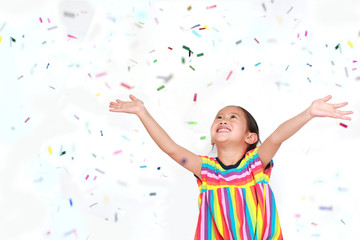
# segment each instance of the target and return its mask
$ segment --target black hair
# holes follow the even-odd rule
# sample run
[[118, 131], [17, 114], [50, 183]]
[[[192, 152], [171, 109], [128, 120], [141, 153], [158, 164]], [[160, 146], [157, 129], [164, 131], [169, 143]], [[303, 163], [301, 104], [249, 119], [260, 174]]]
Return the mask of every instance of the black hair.
[[[252, 133], [256, 133], [258, 138], [257, 138], [258, 140], [254, 143], [250, 145], [249, 146], [246, 151], [247, 152], [256, 148], [259, 142], [261, 144], [260, 138], [259, 135], [259, 128], [257, 123], [253, 116], [245, 109], [244, 108], [239, 106], [230, 105], [226, 107], [236, 107], [241, 109], [245, 115], [246, 120], [247, 124], [247, 129]], [[214, 146], [213, 144], [212, 151]]]

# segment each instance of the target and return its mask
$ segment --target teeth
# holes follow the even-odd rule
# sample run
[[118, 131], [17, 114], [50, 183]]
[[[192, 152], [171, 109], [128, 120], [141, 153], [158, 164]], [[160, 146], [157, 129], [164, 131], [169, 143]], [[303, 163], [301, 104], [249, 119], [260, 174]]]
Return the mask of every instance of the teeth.
[[227, 129], [219, 129], [218, 132], [231, 132]]

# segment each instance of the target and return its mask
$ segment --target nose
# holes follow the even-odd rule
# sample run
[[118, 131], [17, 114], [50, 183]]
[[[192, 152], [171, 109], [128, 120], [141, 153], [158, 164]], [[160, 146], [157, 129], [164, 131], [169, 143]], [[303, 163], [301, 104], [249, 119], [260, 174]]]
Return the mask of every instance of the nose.
[[227, 124], [227, 121], [224, 119], [222, 119], [220, 123], [221, 124]]

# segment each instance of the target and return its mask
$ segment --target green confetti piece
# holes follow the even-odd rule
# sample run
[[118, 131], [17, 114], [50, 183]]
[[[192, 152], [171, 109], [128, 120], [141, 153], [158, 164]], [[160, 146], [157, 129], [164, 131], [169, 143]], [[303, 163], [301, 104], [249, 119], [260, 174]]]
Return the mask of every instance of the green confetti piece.
[[10, 38], [13, 42], [17, 42], [15, 41], [17, 40], [11, 37]]
[[159, 91], [163, 89], [164, 88], [166, 87], [163, 85], [161, 86], [158, 88], [157, 87], [157, 91]]
[[144, 23], [140, 21], [139, 20], [139, 24], [145, 25], [144, 24]]
[[187, 122], [189, 125], [197, 125], [197, 123], [198, 122], [191, 121]]
[[201, 135], [200, 140], [205, 140], [206, 138], [206, 136], [202, 136]]
[[155, 59], [154, 62], [155, 64], [157, 61], [157, 59]]
[[340, 45], [340, 43], [335, 47], [336, 51], [339, 47]]
[[59, 155], [61, 156], [67, 153], [65, 152], [67, 151], [64, 151]]
[[197, 57], [204, 56], [204, 54], [202, 53], [198, 54], [197, 53]]
[[190, 51], [190, 48], [184, 45], [183, 44], [183, 48], [189, 51]]
[[195, 71], [195, 70], [190, 64], [189, 66], [190, 68]]
[[186, 58], [182, 57], [182, 63], [185, 64], [185, 59]]

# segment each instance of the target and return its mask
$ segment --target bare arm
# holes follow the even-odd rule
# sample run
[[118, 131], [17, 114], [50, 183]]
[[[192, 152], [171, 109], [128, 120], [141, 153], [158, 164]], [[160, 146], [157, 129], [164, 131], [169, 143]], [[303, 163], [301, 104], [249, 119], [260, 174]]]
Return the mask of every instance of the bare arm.
[[292, 136], [314, 117], [326, 117], [337, 118], [347, 120], [351, 120], [351, 118], [345, 115], [353, 114], [353, 111], [341, 111], [337, 109], [347, 105], [347, 102], [336, 104], [330, 104], [326, 102], [332, 99], [330, 95], [323, 98], [314, 101], [311, 106], [296, 116], [286, 121], [279, 126], [264, 142], [259, 148], [258, 153], [260, 158], [262, 162], [264, 169], [274, 156], [283, 142]]
[[202, 161], [201, 157], [180, 146], [174, 142], [164, 130], [154, 119], [147, 110], [144, 105], [143, 102], [130, 94], [131, 102], [122, 101], [117, 99], [116, 102], [110, 102], [109, 108], [111, 112], [120, 112], [136, 114], [152, 138], [162, 151], [169, 155], [173, 159], [181, 165], [187, 169], [192, 172], [201, 179], [201, 169]]

